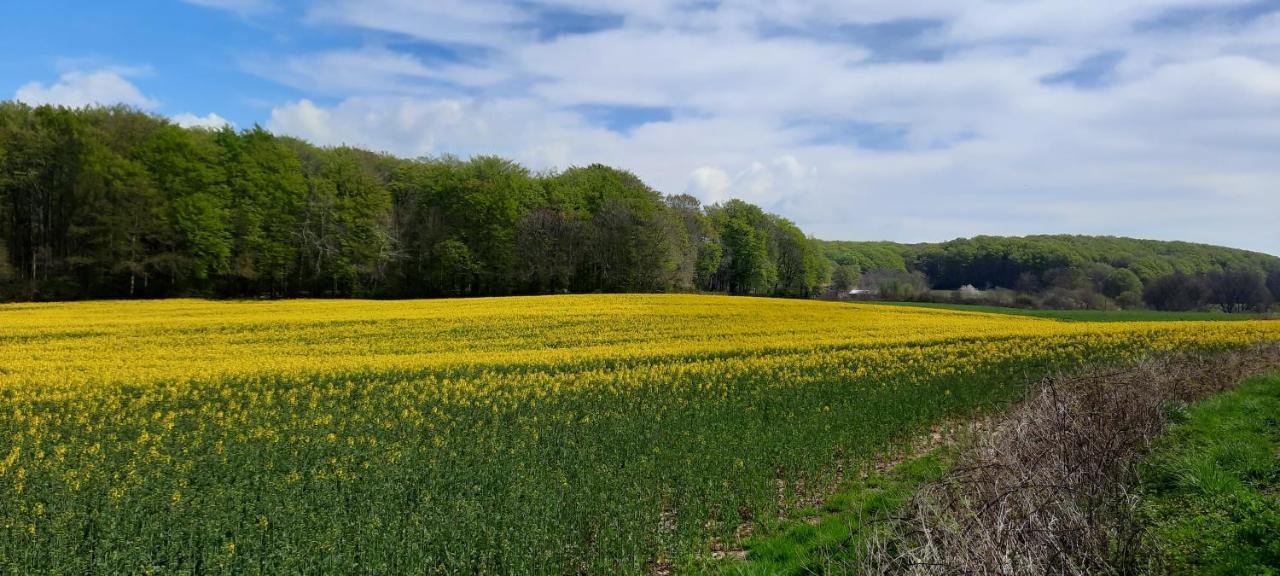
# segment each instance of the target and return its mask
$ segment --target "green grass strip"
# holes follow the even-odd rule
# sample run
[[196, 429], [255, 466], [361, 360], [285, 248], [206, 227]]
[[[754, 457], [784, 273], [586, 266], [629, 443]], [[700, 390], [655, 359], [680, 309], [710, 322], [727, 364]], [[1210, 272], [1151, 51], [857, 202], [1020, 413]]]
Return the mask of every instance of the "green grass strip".
[[868, 537], [884, 525], [882, 521], [898, 511], [921, 486], [941, 478], [951, 462], [951, 448], [942, 447], [899, 463], [884, 471], [849, 481], [818, 507], [792, 511], [787, 518], [762, 522], [751, 536], [743, 540], [742, 547], [746, 553], [746, 558], [727, 557], [717, 560], [703, 559], [691, 562], [681, 573], [716, 575], [804, 575], [848, 572]]
[[1280, 375], [1249, 380], [1236, 389], [1174, 413], [1176, 424], [1158, 441], [1152, 454], [1143, 462], [1143, 505], [1159, 555], [1154, 571], [1176, 574], [1280, 574]]

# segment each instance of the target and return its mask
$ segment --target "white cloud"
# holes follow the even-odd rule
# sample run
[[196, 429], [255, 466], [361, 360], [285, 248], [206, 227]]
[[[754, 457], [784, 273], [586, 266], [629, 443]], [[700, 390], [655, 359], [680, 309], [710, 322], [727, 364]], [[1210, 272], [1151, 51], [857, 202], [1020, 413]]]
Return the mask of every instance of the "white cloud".
[[697, 107], [706, 111], [721, 114], [773, 105], [781, 100], [791, 106], [805, 95], [817, 95], [828, 89], [854, 65], [865, 59], [868, 51], [856, 46], [830, 46], [805, 40], [785, 39], [761, 39], [737, 30], [713, 33], [662, 32], [623, 29], [569, 37], [521, 48], [514, 53], [522, 71], [545, 80], [534, 88], [551, 102], [562, 104], [592, 103]]
[[766, 162], [754, 161], [732, 177], [723, 169], [716, 167], [699, 167], [692, 172], [686, 192], [707, 203], [719, 203], [734, 197], [756, 204], [773, 208], [784, 206], [787, 201], [804, 193], [808, 184], [817, 176], [817, 169], [803, 165], [795, 156], [783, 155]]
[[307, 99], [275, 107], [267, 125], [270, 130], [299, 136], [323, 145], [355, 145], [410, 156], [450, 154], [500, 154], [519, 159], [536, 167], [565, 166], [580, 157], [583, 149], [605, 149], [617, 143], [618, 136], [606, 130], [589, 127], [576, 116], [547, 109], [535, 101], [519, 99], [507, 100], [427, 99], [395, 96], [351, 97], [332, 107], [322, 107]]
[[160, 104], [155, 100], [146, 96], [119, 72], [110, 70], [98, 70], [89, 72], [75, 71], [62, 74], [58, 81], [48, 85], [34, 81], [19, 88], [15, 94], [15, 99], [33, 105], [48, 104], [72, 107], [81, 107], [91, 105], [125, 104], [148, 110], [156, 107]]
[[231, 122], [214, 113], [210, 113], [203, 117], [197, 116], [191, 113], [181, 113], [172, 117], [172, 121], [178, 125], [187, 128], [201, 128], [217, 130], [228, 126], [234, 128], [234, 124]]
[[[1168, 11], [1245, 6], [1246, 0], [1140, 0], [1108, 4], [1039, 0], [1011, 4], [992, 0], [932, 0], [892, 3], [875, 0], [745, 0], [715, 4], [674, 0], [547, 0], [538, 3], [383, 0], [324, 0], [309, 12], [308, 22], [467, 48], [460, 60], [431, 61], [385, 44], [299, 55], [266, 63], [259, 73], [301, 89], [338, 98], [333, 106], [300, 99], [274, 108], [269, 127], [327, 144], [358, 144], [405, 155], [498, 153], [540, 168], [603, 162], [630, 169], [664, 192], [690, 192], [708, 202], [740, 197], [780, 212], [819, 237], [930, 240], [980, 233], [1074, 232], [1120, 234], [1217, 242], [1280, 253], [1280, 233], [1272, 221], [1280, 211], [1280, 194], [1267, 184], [1280, 178], [1280, 13], [1245, 22], [1147, 26]], [[845, 23], [865, 25], [905, 19], [934, 22], [915, 37], [900, 32], [892, 41], [916, 44], [934, 57], [909, 61], [876, 58], [879, 41], [846, 35]], [[615, 26], [583, 33], [539, 36], [536, 5], [621, 15]], [[610, 131], [579, 108], [584, 105], [662, 107], [673, 117]], [[1072, 69], [1104, 50], [1120, 55], [1115, 69], [1098, 85], [1045, 84], [1041, 79]]]
[[730, 191], [734, 180], [722, 169], [715, 167], [705, 166], [695, 169], [691, 174], [686, 192], [707, 203], [716, 203], [725, 201], [731, 198]]
[[433, 90], [432, 82], [446, 82], [466, 86], [483, 86], [496, 83], [503, 79], [503, 73], [483, 68], [449, 63], [428, 63], [408, 54], [394, 52], [381, 47], [367, 47], [354, 50], [337, 50], [280, 58], [260, 58], [246, 62], [246, 68], [261, 76], [315, 94], [348, 94], [372, 89], [384, 94], [391, 93], [422, 94]]
[[324, 145], [335, 145], [347, 143], [340, 140], [335, 140], [334, 130], [341, 128], [331, 123], [332, 113], [317, 106], [309, 100], [303, 100], [273, 109], [268, 124], [268, 128], [307, 139], [317, 144]]
[[510, 27], [526, 20], [526, 15], [511, 3], [498, 0], [321, 0], [308, 12], [308, 19], [314, 23], [352, 26], [396, 33], [437, 42], [462, 43], [484, 45], [513, 41], [516, 35]]

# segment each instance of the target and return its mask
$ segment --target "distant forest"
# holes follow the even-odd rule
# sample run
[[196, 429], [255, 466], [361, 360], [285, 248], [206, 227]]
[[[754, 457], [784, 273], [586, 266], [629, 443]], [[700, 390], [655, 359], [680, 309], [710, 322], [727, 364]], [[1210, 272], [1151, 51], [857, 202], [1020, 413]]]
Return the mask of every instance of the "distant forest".
[[[994, 304], [1051, 308], [1151, 308], [1165, 310], [1193, 310], [1210, 306], [1228, 311], [1261, 310], [1280, 299], [1280, 258], [1257, 252], [1192, 243], [1074, 235], [1045, 235], [1022, 237], [978, 237], [938, 243], [915, 243], [824, 241], [824, 255], [833, 263], [833, 279], [850, 287], [871, 282], [893, 299], [937, 299], [928, 291], [970, 289], [968, 299]], [[967, 299], [962, 291], [955, 299]]]
[[159, 117], [123, 107], [72, 109], [4, 102], [0, 110], [0, 297], [45, 300], [193, 295], [225, 297], [349, 296], [408, 297], [531, 293], [701, 291], [800, 297], [812, 295], [828, 281], [829, 265], [818, 244], [789, 221], [737, 200], [705, 207], [690, 195], [662, 196], [629, 172], [598, 165], [537, 174], [511, 161], [495, 157], [402, 159], [348, 147], [322, 148], [260, 129], [185, 129]]
[[738, 199], [706, 207], [689, 195], [662, 195], [628, 172], [599, 164], [540, 174], [498, 157], [404, 159], [349, 147], [323, 148], [260, 129], [184, 129], [161, 117], [124, 107], [65, 108], [1, 102], [0, 119], [0, 300], [185, 297], [410, 297], [591, 292], [699, 291], [796, 297], [840, 294], [865, 286], [887, 299], [934, 299], [937, 290], [979, 290], [987, 303], [1068, 308], [1117, 307], [1257, 309], [1280, 299], [1280, 258], [1253, 252], [1195, 244], [1084, 236], [980, 237], [935, 244], [819, 241], [806, 236], [794, 223]]

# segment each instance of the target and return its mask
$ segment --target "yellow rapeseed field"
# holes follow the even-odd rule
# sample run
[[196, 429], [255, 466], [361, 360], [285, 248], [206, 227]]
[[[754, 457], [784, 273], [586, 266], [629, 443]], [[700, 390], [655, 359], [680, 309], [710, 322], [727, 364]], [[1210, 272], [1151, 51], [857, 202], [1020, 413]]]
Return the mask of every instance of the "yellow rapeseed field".
[[107, 302], [0, 305], [0, 568], [15, 573], [373, 572], [378, 573], [642, 573], [660, 559], [696, 554], [755, 515], [770, 514], [831, 485], [841, 466], [857, 466], [927, 425], [1015, 398], [1028, 382], [1050, 371], [1178, 349], [1221, 349], [1280, 339], [1280, 322], [1074, 322], [887, 306], [685, 295], [587, 295], [434, 301]]

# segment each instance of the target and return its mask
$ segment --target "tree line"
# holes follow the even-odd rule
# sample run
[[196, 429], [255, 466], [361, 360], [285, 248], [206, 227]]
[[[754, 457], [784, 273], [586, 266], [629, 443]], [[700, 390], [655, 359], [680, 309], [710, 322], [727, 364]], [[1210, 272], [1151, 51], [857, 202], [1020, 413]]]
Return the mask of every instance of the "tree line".
[[704, 291], [801, 297], [813, 294], [827, 282], [829, 264], [818, 241], [809, 238], [792, 222], [737, 199], [706, 207], [689, 195], [662, 195], [628, 172], [598, 164], [541, 174], [499, 157], [404, 159], [350, 147], [323, 148], [261, 129], [188, 129], [128, 107], [69, 108], [2, 102], [0, 114], [0, 299], [59, 299], [174, 296], [263, 297], [318, 296], [408, 297], [586, 292]]
[[1190, 310], [1212, 307], [1228, 311], [1263, 310], [1280, 299], [1280, 258], [1256, 252], [1201, 244], [1110, 237], [1059, 235], [1019, 237], [978, 237], [938, 243], [902, 244], [887, 242], [824, 242], [824, 253], [833, 263], [833, 283], [840, 286], [873, 285], [888, 299], [918, 299], [937, 298], [935, 291], [968, 291], [957, 294], [961, 298], [994, 304], [1050, 308], [1149, 308], [1161, 310]]
[[321, 148], [260, 129], [185, 129], [163, 118], [125, 107], [65, 108], [0, 101], [0, 299], [59, 299], [180, 296], [249, 297], [412, 297], [590, 292], [697, 291], [799, 297], [869, 285], [887, 299], [917, 299], [963, 287], [981, 288], [994, 303], [1057, 308], [1149, 307], [1159, 309], [1253, 309], [1280, 298], [1280, 257], [1201, 244], [1083, 236], [978, 237], [931, 244], [880, 242], [822, 242], [807, 237], [794, 223], [737, 199], [706, 207], [689, 195], [662, 195], [629, 172], [601, 165], [538, 173], [499, 157], [404, 159], [350, 147]]

